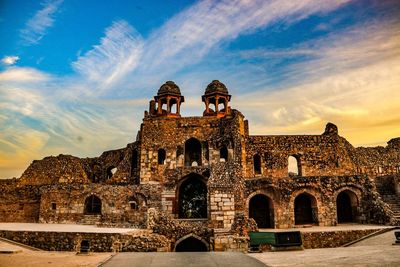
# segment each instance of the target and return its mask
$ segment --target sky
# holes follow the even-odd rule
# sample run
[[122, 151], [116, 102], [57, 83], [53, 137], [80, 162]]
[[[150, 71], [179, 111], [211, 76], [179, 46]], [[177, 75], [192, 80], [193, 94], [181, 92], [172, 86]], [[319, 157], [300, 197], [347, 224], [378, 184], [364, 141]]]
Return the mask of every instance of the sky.
[[337, 124], [340, 134], [355, 146], [384, 146], [389, 139], [400, 136], [400, 0], [368, 0], [319, 0], [244, 0], [196, 1], [174, 0], [153, 1], [91, 0], [50, 0], [46, 1], [14, 0], [0, 0], [0, 178], [19, 177], [33, 160], [52, 155], [69, 154], [81, 157], [95, 157], [107, 150], [121, 148], [134, 141], [148, 103], [166, 80], [173, 80], [179, 86], [186, 100], [181, 107], [182, 116], [201, 116], [204, 106], [200, 99], [208, 83], [216, 78], [224, 83], [232, 96], [231, 107], [240, 110], [250, 122], [250, 134], [257, 135], [296, 134], [321, 134], [327, 122]]

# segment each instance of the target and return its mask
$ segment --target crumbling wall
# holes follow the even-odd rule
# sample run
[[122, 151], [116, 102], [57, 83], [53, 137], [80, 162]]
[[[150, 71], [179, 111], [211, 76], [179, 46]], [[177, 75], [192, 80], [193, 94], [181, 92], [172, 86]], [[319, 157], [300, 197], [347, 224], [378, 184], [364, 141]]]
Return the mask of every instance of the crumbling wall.
[[[299, 161], [300, 171], [299, 176], [340, 175], [350, 175], [355, 174], [354, 164], [347, 151], [341, 144], [342, 138], [338, 135], [337, 130], [331, 130], [336, 126], [332, 124], [328, 124], [325, 132], [321, 135], [297, 135], [289, 136], [285, 135], [279, 136], [249, 136], [246, 145], [246, 156], [247, 168], [246, 177], [276, 177], [280, 178], [289, 176], [288, 163], [289, 156], [293, 156]], [[254, 156], [258, 154], [261, 158], [261, 172], [257, 174], [254, 170]]]
[[383, 202], [380, 198], [373, 180], [365, 175], [358, 175], [356, 176], [330, 176], [283, 178], [282, 179], [264, 178], [246, 180], [246, 189], [245, 194], [247, 198], [246, 205], [248, 215], [248, 212], [250, 199], [257, 194], [261, 194], [266, 196], [272, 201], [274, 214], [274, 228], [290, 228], [295, 226], [294, 213], [294, 205], [295, 197], [304, 192], [314, 197], [317, 203], [317, 224], [321, 226], [337, 226], [336, 199], [339, 193], [345, 190], [348, 190], [355, 194], [358, 202], [355, 217], [355, 222], [362, 223], [366, 223], [389, 224], [394, 225], [399, 222], [393, 220], [391, 212], [387, 204]]
[[[100, 199], [102, 204], [101, 213], [95, 222], [103, 226], [146, 228], [147, 214], [148, 207], [161, 208], [161, 203], [160, 186], [139, 185], [135, 186], [126, 186], [91, 184], [86, 185], [76, 184], [69, 185], [54, 185], [41, 187], [41, 192], [42, 196], [40, 208], [40, 222], [53, 223], [70, 223], [77, 222], [84, 223], [93, 219], [93, 215], [85, 216], [85, 201], [87, 197], [94, 195]], [[135, 201], [135, 206], [130, 204]]]
[[0, 180], [0, 186], [1, 190], [0, 199], [0, 222], [37, 222], [39, 218], [40, 200], [40, 192], [39, 187], [35, 186], [27, 185], [21, 185], [17, 179], [11, 179], [7, 180]]

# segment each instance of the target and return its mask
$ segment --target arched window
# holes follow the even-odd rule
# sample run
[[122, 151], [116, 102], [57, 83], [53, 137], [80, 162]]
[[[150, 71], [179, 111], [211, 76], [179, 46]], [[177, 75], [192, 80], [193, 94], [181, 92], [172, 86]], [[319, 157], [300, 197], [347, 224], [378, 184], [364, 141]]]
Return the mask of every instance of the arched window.
[[182, 183], [179, 187], [178, 196], [178, 202], [179, 218], [207, 218], [207, 187], [201, 176], [196, 174], [190, 174]]
[[307, 224], [313, 224], [318, 223], [318, 214], [317, 203], [315, 197], [307, 193], [302, 193], [295, 198], [294, 206], [295, 218], [295, 223], [296, 225]]
[[109, 179], [116, 173], [117, 169], [116, 167], [112, 166], [111, 166], [107, 168], [107, 178]]
[[344, 190], [338, 194], [336, 201], [337, 215], [338, 223], [354, 222], [355, 220], [355, 216], [357, 212], [358, 201], [357, 197], [355, 193], [349, 190]]
[[228, 160], [228, 150], [226, 146], [227, 145], [223, 145], [220, 149], [220, 161], [225, 162], [229, 161]]
[[296, 156], [289, 156], [288, 159], [288, 176], [291, 177], [297, 176], [301, 176], [301, 166], [300, 159]]
[[159, 165], [163, 165], [165, 164], [166, 156], [166, 151], [163, 149], [159, 149], [158, 152], [158, 163]]
[[253, 162], [254, 166], [254, 173], [257, 174], [261, 174], [261, 157], [257, 154], [256, 155], [255, 154], [253, 158], [254, 164]]
[[92, 196], [87, 197], [85, 201], [85, 207], [84, 214], [91, 215], [101, 215], [102, 205], [101, 199], [94, 195], [90, 195]]
[[273, 213], [273, 207], [272, 200], [266, 196], [262, 194], [257, 194], [250, 199], [249, 206], [249, 217], [252, 218], [256, 221], [258, 228], [273, 228], [274, 224]]
[[202, 147], [200, 141], [194, 138], [191, 138], [185, 142], [185, 166], [201, 166], [202, 164], [201, 159], [202, 161]]

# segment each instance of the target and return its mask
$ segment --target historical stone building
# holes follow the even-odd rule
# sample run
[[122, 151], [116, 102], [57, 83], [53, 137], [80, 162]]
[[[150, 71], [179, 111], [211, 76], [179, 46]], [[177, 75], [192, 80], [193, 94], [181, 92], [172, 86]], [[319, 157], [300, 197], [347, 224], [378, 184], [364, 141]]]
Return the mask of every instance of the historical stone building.
[[338, 134], [338, 128], [332, 123], [327, 124], [324, 132], [320, 135], [273, 135], [255, 136], [249, 134], [249, 124], [240, 111], [231, 108], [230, 103], [231, 96], [224, 84], [214, 80], [208, 85], [202, 98], [205, 108], [201, 117], [181, 117], [180, 112], [185, 99], [175, 82], [168, 81], [160, 87], [156, 96], [150, 102], [135, 141], [124, 148], [105, 152], [97, 158], [79, 158], [67, 155], [52, 156], [33, 161], [20, 178], [1, 181], [0, 210], [0, 221], [13, 222], [81, 223], [148, 229], [170, 243], [170, 250], [183, 250], [189, 246], [195, 246], [197, 250], [218, 250], [237, 249], [246, 244], [247, 231], [256, 228], [287, 228], [308, 225], [333, 226], [342, 223], [360, 223], [399, 224], [400, 214], [399, 206], [400, 156], [400, 138], [391, 139], [386, 147], [356, 148]]

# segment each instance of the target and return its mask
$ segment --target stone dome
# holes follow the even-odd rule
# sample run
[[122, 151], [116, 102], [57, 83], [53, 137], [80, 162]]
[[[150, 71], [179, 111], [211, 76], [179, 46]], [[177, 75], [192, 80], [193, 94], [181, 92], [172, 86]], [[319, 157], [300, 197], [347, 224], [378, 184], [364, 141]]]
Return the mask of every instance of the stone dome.
[[180, 88], [172, 81], [167, 81], [162, 85], [158, 91], [157, 95], [163, 95], [167, 94], [178, 95], [180, 96], [181, 95]]
[[205, 91], [205, 95], [211, 94], [213, 93], [217, 93], [228, 94], [228, 91], [225, 85], [219, 81], [217, 80], [213, 80], [207, 87]]

